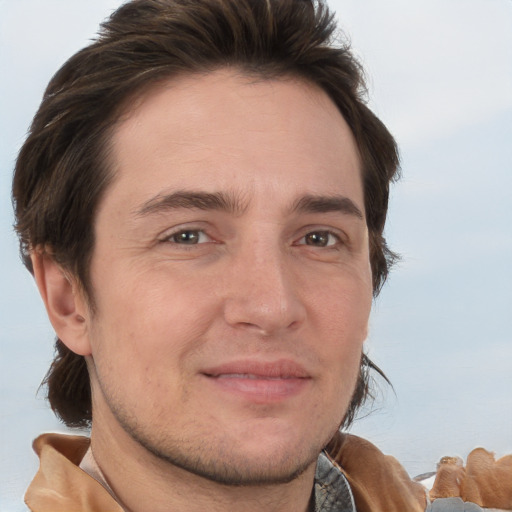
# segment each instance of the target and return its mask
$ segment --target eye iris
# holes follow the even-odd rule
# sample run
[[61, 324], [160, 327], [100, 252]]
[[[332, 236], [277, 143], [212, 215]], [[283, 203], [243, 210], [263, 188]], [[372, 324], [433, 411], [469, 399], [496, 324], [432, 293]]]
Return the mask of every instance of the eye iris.
[[173, 236], [173, 241], [177, 243], [188, 244], [197, 244], [199, 239], [199, 233], [196, 231], [183, 231]]
[[307, 245], [312, 245], [324, 247], [328, 245], [329, 239], [329, 234], [325, 232], [317, 232], [313, 233], [309, 233], [311, 234], [306, 235], [305, 239]]

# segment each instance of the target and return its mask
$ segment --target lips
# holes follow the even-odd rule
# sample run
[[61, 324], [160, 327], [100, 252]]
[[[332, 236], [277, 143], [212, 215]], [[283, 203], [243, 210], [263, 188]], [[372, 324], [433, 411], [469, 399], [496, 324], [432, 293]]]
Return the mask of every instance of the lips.
[[291, 360], [281, 360], [270, 362], [247, 360], [242, 361], [235, 361], [204, 370], [202, 373], [210, 377], [220, 378], [233, 377], [231, 378], [268, 379], [306, 379], [311, 377], [303, 366]]
[[272, 362], [246, 360], [232, 362], [204, 370], [203, 375], [208, 378], [208, 382], [214, 386], [217, 393], [228, 394], [249, 402], [259, 404], [264, 404], [280, 402], [293, 397], [300, 393], [308, 384], [311, 380], [311, 376], [302, 365], [290, 360], [280, 360]]
[[256, 380], [254, 379], [276, 380], [296, 378], [289, 376], [282, 376], [274, 377], [252, 374], [234, 373], [232, 374], [222, 374], [214, 376], [210, 375], [211, 377], [220, 378], [218, 379], [227, 378], [236, 378], [249, 379]]

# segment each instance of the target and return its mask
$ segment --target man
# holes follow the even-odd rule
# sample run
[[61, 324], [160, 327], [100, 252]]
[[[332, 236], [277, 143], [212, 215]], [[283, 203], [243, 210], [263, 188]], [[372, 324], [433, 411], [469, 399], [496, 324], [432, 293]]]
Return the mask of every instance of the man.
[[[362, 101], [363, 83], [359, 67], [347, 47], [331, 45], [336, 29], [326, 6], [306, 0], [136, 0], [123, 6], [104, 24], [98, 40], [72, 57], [52, 79], [17, 162], [13, 191], [24, 262], [33, 273], [58, 338], [57, 355], [47, 376], [50, 405], [68, 426], [91, 426], [91, 438], [44, 435], [34, 442], [42, 465], [25, 497], [30, 510], [228, 510], [307, 511], [424, 510], [428, 501], [423, 487], [409, 479], [399, 465], [365, 441], [338, 433], [340, 426], [348, 425], [368, 394], [368, 370], [376, 368], [362, 353], [372, 299], [380, 290], [393, 258], [383, 239], [389, 184], [397, 175], [398, 156], [393, 137]], [[511, 493], [505, 488], [479, 504], [506, 508]], [[451, 488], [439, 496], [459, 495]]]

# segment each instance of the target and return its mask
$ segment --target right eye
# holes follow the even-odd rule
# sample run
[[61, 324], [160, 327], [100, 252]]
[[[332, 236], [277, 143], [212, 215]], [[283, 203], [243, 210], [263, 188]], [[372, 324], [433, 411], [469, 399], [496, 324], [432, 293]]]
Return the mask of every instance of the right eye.
[[187, 229], [185, 230], [181, 230], [166, 236], [163, 242], [185, 245], [195, 245], [212, 241], [205, 232], [201, 230]]

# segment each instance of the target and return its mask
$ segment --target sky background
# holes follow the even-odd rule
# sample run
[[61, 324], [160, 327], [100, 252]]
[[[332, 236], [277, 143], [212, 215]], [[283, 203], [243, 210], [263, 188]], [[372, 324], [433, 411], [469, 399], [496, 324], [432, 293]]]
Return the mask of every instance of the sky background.
[[[393, 189], [386, 233], [391, 247], [403, 256], [374, 306], [367, 350], [393, 383], [394, 392], [383, 384], [372, 411], [366, 410], [350, 431], [367, 438], [400, 460], [412, 476], [431, 470], [442, 455], [466, 456], [474, 447], [483, 446], [500, 456], [512, 451], [512, 76], [512, 0], [330, 0], [330, 4], [367, 71], [371, 105], [398, 140], [401, 149], [403, 178]], [[91, 40], [101, 20], [122, 2], [113, 0], [0, 0], [0, 466], [0, 511], [23, 510], [21, 496], [37, 468], [37, 460], [30, 448], [31, 440], [43, 431], [66, 431], [51, 414], [38, 387], [53, 356], [53, 334], [32, 279], [19, 260], [11, 210], [10, 185], [14, 160], [49, 79], [66, 59]]]

